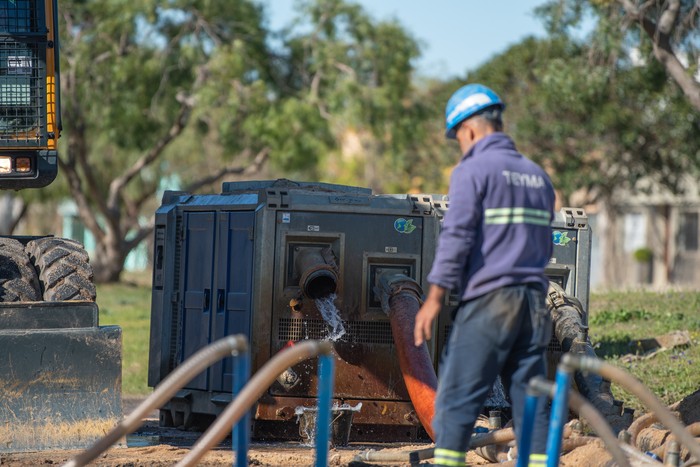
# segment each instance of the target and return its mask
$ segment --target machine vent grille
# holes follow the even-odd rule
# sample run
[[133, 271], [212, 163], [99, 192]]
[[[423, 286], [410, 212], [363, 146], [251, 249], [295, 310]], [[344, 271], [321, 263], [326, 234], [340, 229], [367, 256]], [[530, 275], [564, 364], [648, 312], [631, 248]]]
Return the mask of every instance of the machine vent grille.
[[[17, 41], [3, 34], [0, 38], [0, 105], [0, 118], [3, 122], [0, 131], [0, 140], [4, 146], [46, 145], [46, 90], [45, 67], [42, 46], [37, 38]], [[9, 18], [10, 24], [19, 27], [19, 23], [25, 19], [18, 17], [16, 11], [11, 11], [15, 16]], [[0, 7], [0, 18], [7, 21], [7, 7], [11, 2], [4, 2], [4, 6]]]
[[[376, 344], [393, 345], [394, 341], [389, 321], [353, 321], [351, 320], [344, 323], [346, 332], [339, 340], [344, 342], [348, 342], [360, 344]], [[332, 329], [324, 320], [314, 319], [284, 318], [279, 318], [278, 339], [285, 342], [292, 340], [293, 341], [308, 339], [326, 339], [332, 334]]]
[[[171, 305], [171, 312], [172, 320], [171, 324], [169, 369], [172, 371], [178, 364], [178, 351], [181, 334], [182, 318], [180, 310], [180, 305], [177, 301], [173, 301]], [[182, 216], [177, 216], [175, 228], [177, 238], [175, 242], [173, 283], [173, 290], [180, 290], [180, 274], [182, 254], [182, 239], [181, 235], [182, 223]]]

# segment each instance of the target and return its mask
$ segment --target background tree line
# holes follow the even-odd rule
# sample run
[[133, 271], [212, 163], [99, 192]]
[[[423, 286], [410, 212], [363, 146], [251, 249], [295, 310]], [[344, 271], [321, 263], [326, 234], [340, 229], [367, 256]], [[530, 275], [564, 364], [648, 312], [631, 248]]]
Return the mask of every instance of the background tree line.
[[[178, 180], [181, 189], [196, 192], [217, 192], [223, 179], [284, 177], [368, 186], [379, 192], [445, 192], [457, 149], [443, 140], [444, 102], [455, 89], [466, 81], [481, 81], [497, 90], [507, 103], [506, 131], [513, 135], [521, 150], [546, 167], [566, 203], [574, 192], [584, 192], [587, 201], [609, 199], [620, 186], [632, 189], [645, 177], [676, 190], [683, 175], [697, 173], [700, 160], [700, 85], [698, 81], [699, 7], [693, 0], [545, 0], [537, 11], [547, 28], [547, 37], [526, 39], [456, 80], [419, 77], [413, 65], [422, 52], [417, 39], [397, 21], [375, 19], [350, 0], [301, 0], [296, 21], [287, 30], [270, 30], [265, 8], [256, 0], [144, 0], [140, 2], [60, 0], [63, 119], [59, 180], [47, 189], [21, 193], [13, 215], [14, 225], [28, 204], [70, 198], [76, 203], [81, 220], [97, 241], [92, 260], [98, 282], [118, 281], [127, 254], [151, 234], [154, 212], [166, 180]], [[582, 22], [594, 25], [582, 35]]]

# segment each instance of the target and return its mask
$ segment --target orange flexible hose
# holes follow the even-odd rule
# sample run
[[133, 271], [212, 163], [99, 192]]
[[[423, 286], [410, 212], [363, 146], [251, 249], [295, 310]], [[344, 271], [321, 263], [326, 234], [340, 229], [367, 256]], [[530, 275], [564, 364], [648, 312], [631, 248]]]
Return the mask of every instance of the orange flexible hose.
[[437, 383], [437, 378], [428, 349], [425, 343], [419, 347], [415, 347], [413, 338], [414, 334], [415, 318], [420, 306], [418, 299], [413, 294], [400, 292], [389, 299], [390, 309], [389, 317], [403, 378], [411, 400], [418, 418], [430, 437], [434, 440], [434, 435], [432, 424]]

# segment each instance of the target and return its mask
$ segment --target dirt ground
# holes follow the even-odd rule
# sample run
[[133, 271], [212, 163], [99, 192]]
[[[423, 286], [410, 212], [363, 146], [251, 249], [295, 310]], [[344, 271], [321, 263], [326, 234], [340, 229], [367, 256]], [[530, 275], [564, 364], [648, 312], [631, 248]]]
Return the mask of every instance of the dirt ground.
[[[115, 467], [140, 466], [156, 467], [173, 465], [185, 456], [190, 449], [161, 444], [153, 446], [132, 448], [113, 448], [90, 465]], [[314, 464], [314, 449], [297, 445], [279, 443], [271, 444], [253, 443], [250, 448], [248, 459], [251, 466], [310, 466]], [[16, 466], [30, 466], [62, 464], [80, 451], [54, 451], [41, 453], [26, 453], [6, 455], [1, 458], [1, 465]], [[359, 447], [353, 447], [332, 449], [329, 454], [329, 465], [335, 466], [350, 465], [367, 465], [360, 463], [352, 463], [353, 457], [360, 451]], [[220, 449], [208, 453], [198, 465], [207, 466], [229, 466], [235, 464], [231, 450]], [[401, 464], [379, 464], [383, 465], [403, 465]]]
[[[183, 458], [202, 433], [158, 427], [157, 412], [153, 412], [145, 419], [144, 424], [135, 434], [127, 438], [127, 447], [113, 447], [90, 465], [109, 467], [156, 467], [173, 465]], [[294, 441], [278, 443], [251, 442], [247, 463], [252, 466], [314, 466], [315, 449]], [[371, 449], [376, 451], [398, 453], [424, 449], [433, 446], [429, 444], [371, 444], [351, 442], [349, 446], [333, 448], [329, 451], [328, 466], [410, 466], [410, 462], [376, 462], [366, 463], [354, 460], [359, 453]], [[22, 466], [61, 465], [81, 451], [49, 451], [29, 453], [0, 454], [0, 466]], [[562, 456], [560, 465], [567, 467], [600, 467], [608, 465], [611, 457], [599, 440], [576, 449]], [[198, 465], [207, 466], [228, 466], [235, 464], [230, 439], [206, 455]], [[680, 411], [681, 419], [686, 423], [697, 422], [700, 403], [700, 390], [672, 408]], [[489, 465], [488, 462], [471, 451], [467, 458], [469, 465]], [[124, 399], [124, 414], [130, 413], [140, 401], [139, 399]], [[415, 465], [432, 465], [432, 460], [427, 460]], [[513, 461], [500, 464], [490, 464], [502, 466], [513, 465]]]
[[[109, 450], [90, 465], [106, 467], [156, 467], [173, 465], [183, 458], [201, 435], [201, 432], [185, 431], [158, 427], [158, 413], [154, 410], [144, 421], [144, 425], [131, 436], [127, 437], [127, 447], [115, 447]], [[250, 444], [248, 460], [250, 466], [314, 466], [315, 449], [295, 441], [288, 442], [266, 443], [254, 442]], [[431, 446], [427, 444], [365, 444], [352, 443], [347, 447], [331, 448], [327, 463], [332, 466], [355, 466], [370, 465], [359, 462], [353, 462], [353, 458], [362, 451], [370, 449], [379, 450], [389, 449], [398, 451], [423, 449]], [[0, 454], [0, 466], [20, 466], [61, 465], [82, 451], [76, 450], [64, 450], [24, 453]], [[231, 442], [229, 438], [215, 450], [208, 453], [198, 465], [207, 466], [230, 466], [235, 463], [231, 449]], [[123, 402], [124, 415], [129, 414], [142, 400], [135, 398], [126, 398]], [[382, 463], [373, 465], [411, 465], [398, 463]], [[484, 461], [475, 456], [475, 462], [483, 463]]]
[[[107, 467], [130, 467], [134, 466], [157, 467], [173, 465], [185, 456], [190, 449], [166, 444], [159, 444], [153, 446], [118, 448], [113, 448], [96, 460], [91, 465]], [[253, 443], [250, 447], [248, 461], [250, 466], [314, 466], [314, 448], [301, 446], [297, 443]], [[378, 451], [399, 452], [423, 449], [431, 445], [357, 445], [352, 443], [349, 447], [331, 449], [329, 453], [328, 465], [357, 467], [364, 466], [389, 466], [432, 465], [432, 460], [423, 461], [419, 464], [396, 462], [377, 462], [367, 463], [353, 460], [358, 453], [367, 449], [374, 449]], [[0, 466], [21, 466], [60, 465], [81, 451], [50, 451], [52, 452], [7, 454], [0, 457]], [[611, 458], [602, 446], [596, 443], [579, 448], [563, 456], [560, 465], [566, 467], [604, 467]], [[236, 464], [230, 449], [220, 448], [207, 454], [198, 465], [207, 466], [229, 466]], [[470, 465], [513, 465], [513, 463], [491, 464], [470, 451], [467, 459]]]
[[[128, 438], [130, 447], [116, 447], [109, 450], [90, 465], [106, 467], [157, 467], [173, 465], [183, 458], [200, 435], [196, 432], [186, 432], [158, 427], [157, 419], [149, 418], [141, 429], [137, 432], [138, 436]], [[248, 461], [250, 466], [314, 466], [315, 449], [297, 442], [270, 443], [253, 442], [250, 447]], [[380, 452], [400, 453], [424, 449], [433, 446], [429, 444], [369, 444], [352, 443], [347, 447], [332, 448], [329, 453], [328, 466], [390, 466], [433, 465], [432, 460], [426, 460], [417, 465], [406, 462], [365, 462], [353, 460], [359, 453], [371, 449]], [[81, 452], [77, 450], [6, 454], [0, 455], [0, 466], [23, 466], [60, 465]], [[578, 449], [562, 458], [562, 466], [602, 467], [610, 458], [601, 446], [587, 446]], [[230, 466], [235, 464], [229, 439], [222, 446], [208, 453], [198, 465], [207, 466]], [[467, 458], [469, 465], [484, 465], [489, 463], [471, 451]], [[168, 442], [145, 446], [132, 446], [136, 444], [144, 444], [164, 439]]]
[[[186, 432], [158, 427], [157, 420], [149, 418], [135, 436], [130, 436], [127, 440], [130, 447], [113, 447], [90, 465], [109, 467], [145, 466], [150, 467], [170, 466], [176, 463], [184, 457], [201, 433], [195, 432]], [[297, 442], [288, 442], [266, 443], [254, 442], [250, 444], [248, 460], [250, 466], [314, 466], [315, 449]], [[369, 449], [381, 450], [386, 449], [398, 451], [423, 449], [431, 446], [427, 444], [415, 444], [373, 445], [352, 443], [347, 447], [332, 448], [329, 453], [328, 466], [357, 466], [368, 465], [361, 462], [353, 462], [353, 458], [362, 451]], [[79, 450], [27, 453], [0, 454], [0, 466], [19, 466], [60, 465], [79, 453]], [[235, 463], [229, 438], [215, 450], [208, 453], [198, 465], [207, 466], [230, 466]], [[382, 463], [373, 465], [411, 465], [398, 463]], [[148, 444], [154, 441], [159, 444], [143, 446], [134, 446], [141, 444]]]

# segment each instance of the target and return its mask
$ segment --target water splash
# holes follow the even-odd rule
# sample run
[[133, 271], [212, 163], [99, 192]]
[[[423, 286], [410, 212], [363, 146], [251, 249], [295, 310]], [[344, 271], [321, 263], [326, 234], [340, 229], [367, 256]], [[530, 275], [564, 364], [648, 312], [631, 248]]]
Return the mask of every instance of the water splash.
[[331, 326], [332, 330], [328, 338], [330, 341], [336, 341], [341, 337], [346, 334], [346, 331], [338, 310], [334, 302], [337, 297], [335, 294], [331, 294], [331, 295], [321, 298], [315, 300], [316, 306], [326, 323]]
[[502, 408], [511, 407], [506, 396], [504, 388], [501, 381], [500, 376], [498, 376], [490, 392], [484, 405], [485, 407], [494, 408]]
[[[307, 407], [298, 405], [295, 409], [296, 420], [299, 426], [299, 434], [301, 438], [301, 445], [308, 447], [315, 447], [317, 414], [318, 406]], [[331, 414], [330, 433], [332, 437], [339, 433], [333, 426], [344, 416], [349, 418], [346, 422], [346, 426], [344, 427], [347, 431], [342, 433], [344, 438], [343, 440], [332, 440], [334, 444], [342, 441], [342, 445], [346, 445], [352, 423], [353, 413], [359, 413], [362, 407], [362, 402], [358, 403], [355, 407], [344, 402], [341, 406], [335, 401], [331, 409]]]
[[297, 422], [299, 425], [299, 434], [301, 438], [301, 446], [314, 447], [315, 445], [316, 421], [316, 415], [317, 407], [309, 407], [299, 406], [295, 408], [295, 414], [297, 418]]

